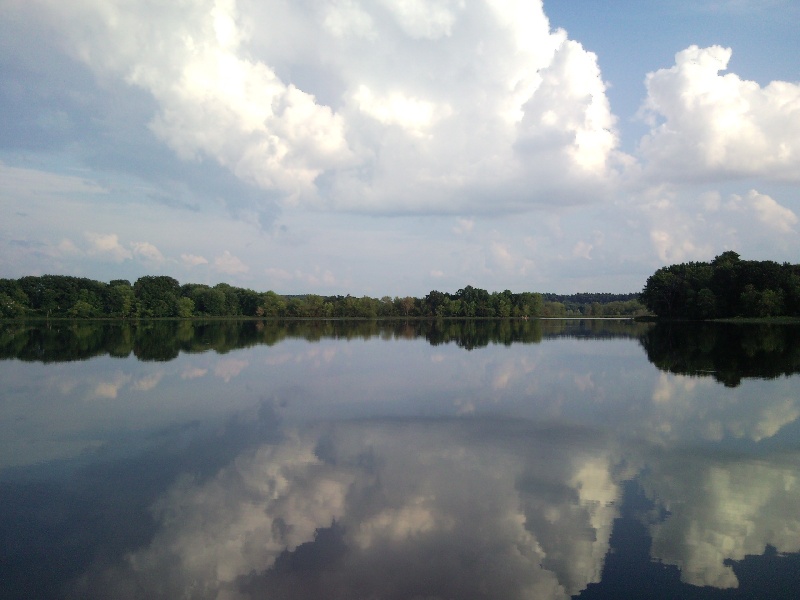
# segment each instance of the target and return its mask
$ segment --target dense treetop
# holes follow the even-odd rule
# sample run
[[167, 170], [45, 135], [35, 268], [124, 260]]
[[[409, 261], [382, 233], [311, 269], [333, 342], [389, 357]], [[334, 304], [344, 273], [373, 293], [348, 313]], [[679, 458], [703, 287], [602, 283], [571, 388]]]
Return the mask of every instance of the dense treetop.
[[571, 296], [533, 293], [491, 292], [468, 285], [453, 294], [433, 290], [422, 298], [385, 296], [379, 299], [369, 297], [304, 295], [300, 296], [283, 296], [272, 291], [258, 292], [221, 283], [213, 286], [191, 283], [182, 285], [170, 276], [142, 276], [132, 284], [126, 280], [113, 280], [107, 283], [72, 276], [45, 275], [0, 280], [0, 318], [44, 317], [49, 318], [116, 318], [121, 319], [221, 317], [308, 318], [445, 317], [480, 318], [511, 318], [579, 316], [629, 316], [644, 313], [637, 294], [576, 294]]
[[649, 277], [640, 298], [647, 308], [660, 317], [688, 319], [701, 319], [744, 317], [764, 317], [787, 316], [800, 317], [800, 266], [787, 263], [779, 264], [772, 261], [754, 261], [742, 260], [736, 252], [728, 251], [716, 257], [711, 263], [699, 262], [680, 263], [661, 268]]

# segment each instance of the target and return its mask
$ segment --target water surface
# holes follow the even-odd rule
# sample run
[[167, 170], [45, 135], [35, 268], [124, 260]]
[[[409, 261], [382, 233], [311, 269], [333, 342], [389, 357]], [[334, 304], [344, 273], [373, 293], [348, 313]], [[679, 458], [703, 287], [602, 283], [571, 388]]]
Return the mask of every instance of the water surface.
[[797, 326], [646, 325], [623, 321], [480, 321], [476, 322], [157, 322], [135, 325], [75, 323], [8, 324], [0, 328], [0, 596], [11, 598], [501, 598], [795, 598], [800, 580], [800, 336]]

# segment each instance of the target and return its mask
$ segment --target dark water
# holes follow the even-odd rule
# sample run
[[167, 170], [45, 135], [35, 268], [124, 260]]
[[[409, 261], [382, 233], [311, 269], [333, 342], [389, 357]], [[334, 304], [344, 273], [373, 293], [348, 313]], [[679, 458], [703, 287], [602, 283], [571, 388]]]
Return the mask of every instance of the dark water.
[[0, 598], [312, 598], [333, 599], [798, 598], [800, 578], [800, 329], [796, 326], [689, 325], [666, 327], [619, 321], [356, 323], [157, 322], [135, 326], [105, 323], [0, 325]]

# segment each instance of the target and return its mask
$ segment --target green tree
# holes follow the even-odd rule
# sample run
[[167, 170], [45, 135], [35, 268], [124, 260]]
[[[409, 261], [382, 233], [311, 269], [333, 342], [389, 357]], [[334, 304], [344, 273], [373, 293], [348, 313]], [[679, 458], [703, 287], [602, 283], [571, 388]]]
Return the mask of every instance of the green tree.
[[258, 316], [268, 317], [272, 318], [285, 316], [286, 307], [286, 303], [284, 299], [273, 291], [267, 291], [263, 296], [259, 307], [260, 313], [257, 311]]
[[683, 281], [679, 276], [667, 268], [661, 268], [653, 275], [649, 277], [641, 295], [641, 299], [645, 306], [659, 316], [672, 317], [678, 316], [681, 308]]
[[136, 300], [133, 288], [128, 281], [113, 281], [109, 283], [110, 288], [107, 297], [106, 314], [110, 316], [119, 317], [124, 319], [133, 316]]
[[134, 293], [136, 298], [139, 317], [153, 317], [158, 318], [178, 316], [179, 312], [178, 300], [180, 296], [180, 285], [174, 278], [166, 276], [142, 276], [134, 283]]
[[190, 318], [194, 315], [194, 311], [195, 307], [194, 302], [191, 298], [185, 297], [181, 297], [178, 301], [178, 316], [181, 318]]

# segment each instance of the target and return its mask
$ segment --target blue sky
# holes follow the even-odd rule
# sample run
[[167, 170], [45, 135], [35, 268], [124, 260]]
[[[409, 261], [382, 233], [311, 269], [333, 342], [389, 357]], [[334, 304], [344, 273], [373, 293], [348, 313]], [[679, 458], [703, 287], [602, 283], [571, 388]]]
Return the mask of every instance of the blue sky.
[[0, 278], [53, 272], [105, 280], [167, 273], [182, 282], [225, 283], [281, 293], [423, 295], [433, 289], [452, 292], [468, 284], [494, 291], [639, 291], [650, 273], [667, 263], [709, 259], [731, 248], [746, 258], [798, 262], [800, 193], [800, 7], [790, 0], [625, 1], [413, 0], [188, 0], [179, 4], [100, 0], [0, 0]]

